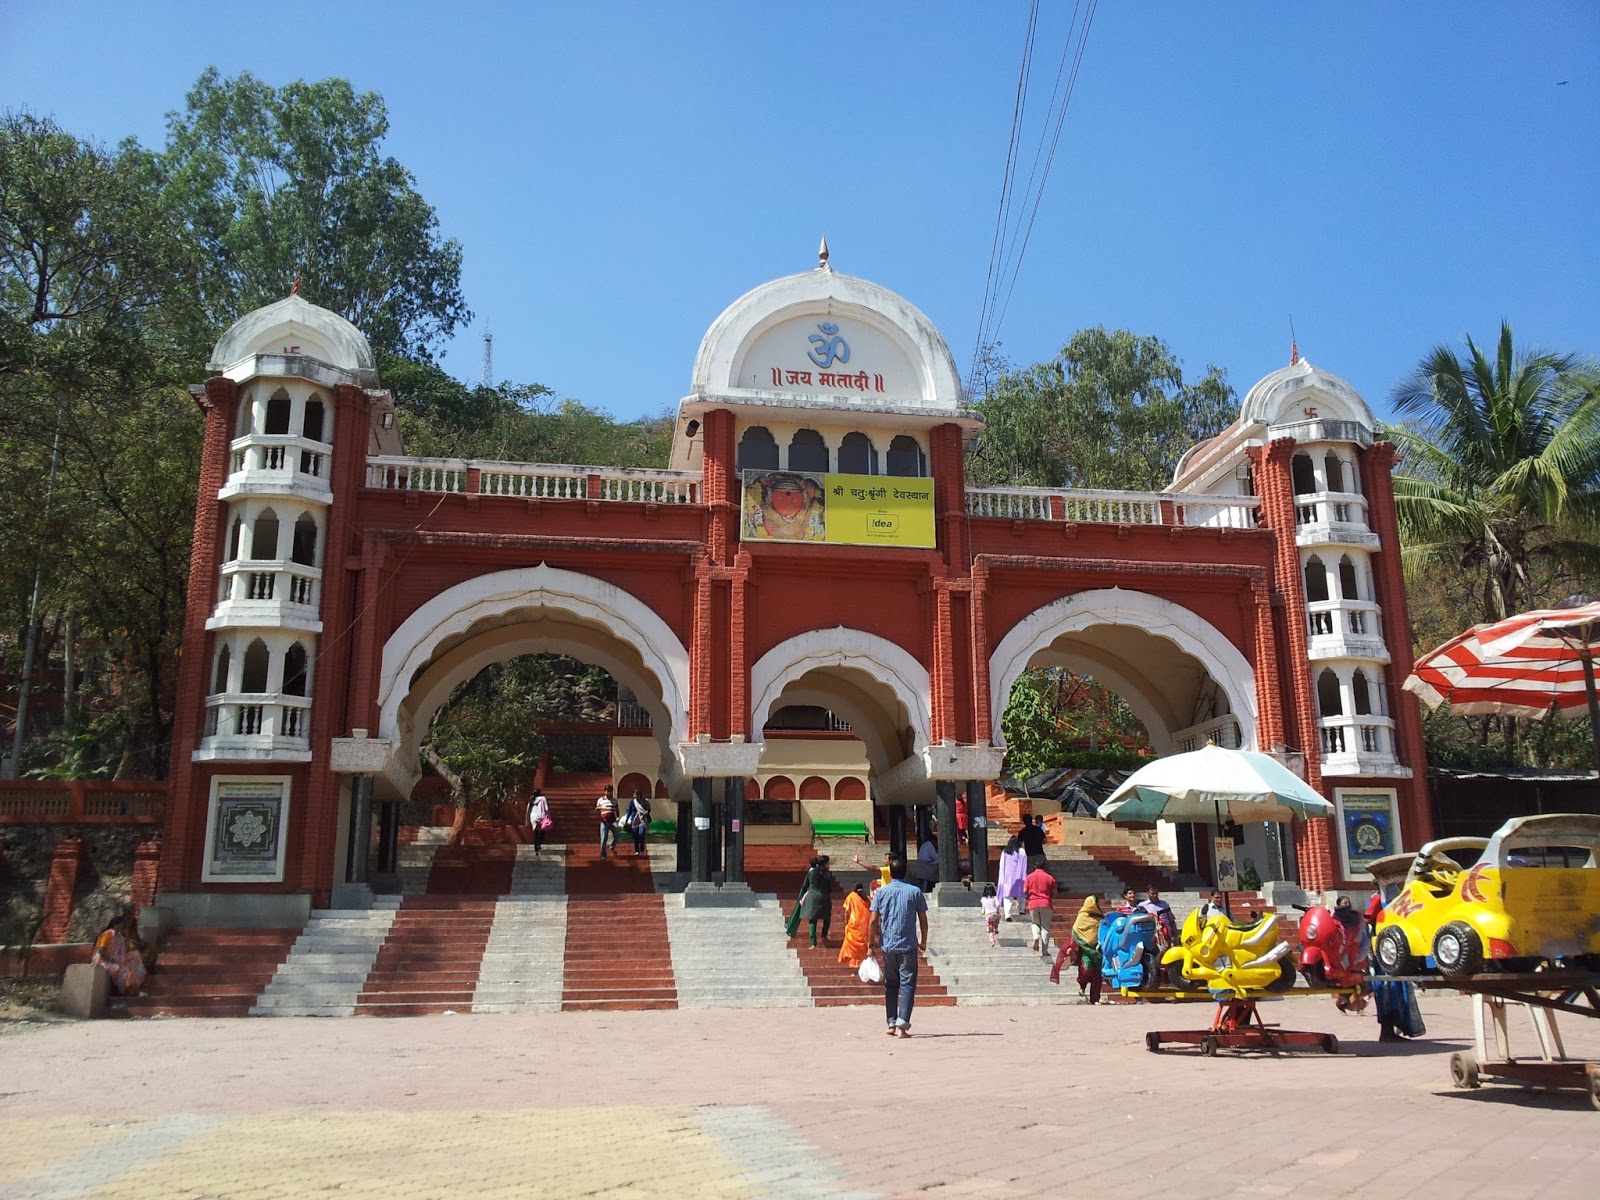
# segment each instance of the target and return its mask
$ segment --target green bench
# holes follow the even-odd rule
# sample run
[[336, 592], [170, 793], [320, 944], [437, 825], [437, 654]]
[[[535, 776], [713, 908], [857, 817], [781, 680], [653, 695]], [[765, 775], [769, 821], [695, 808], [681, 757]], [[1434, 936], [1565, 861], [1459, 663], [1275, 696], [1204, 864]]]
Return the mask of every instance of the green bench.
[[859, 838], [864, 842], [870, 841], [870, 834], [867, 824], [863, 821], [839, 820], [814, 820], [812, 824], [813, 837], [844, 837]]
[[676, 821], [669, 819], [662, 820], [652, 820], [649, 827], [648, 834], [652, 836], [676, 837]]

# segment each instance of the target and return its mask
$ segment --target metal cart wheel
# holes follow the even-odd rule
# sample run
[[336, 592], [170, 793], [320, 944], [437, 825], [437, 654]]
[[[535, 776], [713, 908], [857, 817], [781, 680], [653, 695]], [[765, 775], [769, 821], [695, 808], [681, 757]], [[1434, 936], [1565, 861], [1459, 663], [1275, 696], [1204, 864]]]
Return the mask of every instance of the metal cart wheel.
[[1219, 1048], [1219, 1043], [1216, 1037], [1208, 1034], [1202, 1039], [1200, 1048], [1203, 1055], [1210, 1057], [1215, 1057]]
[[1323, 1050], [1328, 1054], [1336, 1056], [1339, 1052], [1339, 1042], [1335, 1035], [1329, 1034], [1324, 1037], [1322, 1045]]
[[1450, 1066], [1452, 1082], [1455, 1087], [1462, 1089], [1476, 1089], [1480, 1087], [1478, 1064], [1473, 1054], [1464, 1051], [1451, 1054]]
[[1145, 1042], [1147, 1050], [1153, 1053], [1160, 1051], [1161, 1043], [1161, 1038], [1159, 1032], [1152, 1031], [1146, 1033]]

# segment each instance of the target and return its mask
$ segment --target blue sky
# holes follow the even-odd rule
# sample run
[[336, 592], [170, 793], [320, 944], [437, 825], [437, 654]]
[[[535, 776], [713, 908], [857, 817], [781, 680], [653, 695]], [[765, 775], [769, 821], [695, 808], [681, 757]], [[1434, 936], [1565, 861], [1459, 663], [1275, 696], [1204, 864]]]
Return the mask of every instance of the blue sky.
[[[625, 417], [670, 410], [685, 393], [698, 340], [724, 306], [764, 280], [814, 266], [818, 236], [828, 235], [836, 269], [869, 277], [909, 297], [942, 329], [964, 371], [972, 357], [1028, 9], [1022, 2], [557, 4], [61, 4], [0, 0], [0, 106], [49, 113], [81, 137], [161, 144], [165, 119], [206, 64], [272, 81], [341, 75], [386, 97], [393, 126], [387, 149], [411, 169], [446, 233], [465, 245], [464, 291], [478, 318], [448, 349], [446, 366], [475, 380], [483, 330], [493, 330], [498, 378], [539, 382]], [[1523, 343], [1600, 354], [1600, 3], [1125, 3], [1099, 4], [1053, 169], [1001, 335], [1003, 353], [1020, 364], [1048, 357], [1078, 328], [1102, 322], [1165, 338], [1193, 375], [1216, 362], [1240, 391], [1288, 360], [1291, 313], [1303, 354], [1350, 381], [1382, 413], [1390, 390], [1436, 342], [1492, 338], [1505, 317]], [[1061, 52], [1072, 4], [1045, 0], [1037, 39], [1040, 71]]]

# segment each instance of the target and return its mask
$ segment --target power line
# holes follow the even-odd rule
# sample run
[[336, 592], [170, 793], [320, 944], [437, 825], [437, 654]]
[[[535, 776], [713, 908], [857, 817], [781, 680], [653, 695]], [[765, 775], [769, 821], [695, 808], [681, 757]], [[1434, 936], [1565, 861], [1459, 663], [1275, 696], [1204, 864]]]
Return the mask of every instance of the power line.
[[985, 347], [995, 343], [1009, 306], [1037, 217], [1078, 77], [1097, 0], [1077, 0], [1063, 44], [1027, 183], [1019, 196], [1016, 178], [1027, 115], [1027, 103], [1037, 30], [1039, 3], [1035, 0], [1030, 7], [1002, 187], [973, 356], [967, 379], [972, 383]]

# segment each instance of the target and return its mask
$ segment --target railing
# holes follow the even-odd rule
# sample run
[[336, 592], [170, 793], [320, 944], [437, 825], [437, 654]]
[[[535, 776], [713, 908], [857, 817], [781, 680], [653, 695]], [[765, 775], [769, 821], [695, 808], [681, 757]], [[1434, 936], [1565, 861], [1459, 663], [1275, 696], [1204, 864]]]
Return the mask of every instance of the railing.
[[326, 476], [326, 457], [329, 450], [328, 444], [314, 441], [295, 435], [275, 435], [254, 434], [233, 440], [231, 444], [232, 455], [231, 468], [235, 474], [247, 471], [281, 472], [287, 470], [320, 479]]
[[0, 782], [0, 824], [76, 823], [157, 824], [163, 819], [168, 788], [166, 783], [146, 781], [23, 780]]
[[1346, 757], [1353, 755], [1365, 755], [1386, 758], [1393, 758], [1393, 721], [1383, 716], [1363, 714], [1358, 716], [1323, 718], [1318, 721], [1323, 756]]
[[1210, 741], [1220, 748], [1239, 749], [1242, 745], [1241, 729], [1237, 717], [1231, 714], [1224, 714], [1209, 721], [1177, 731], [1172, 735], [1174, 753], [1185, 753], [1201, 749]]
[[309, 736], [310, 698], [283, 694], [225, 693], [207, 696], [203, 735], [205, 739], [229, 740], [242, 737], [305, 742]]
[[1341, 525], [1367, 528], [1367, 500], [1358, 493], [1333, 492], [1299, 494], [1295, 497], [1297, 526], [1320, 526]]
[[241, 601], [277, 601], [289, 604], [313, 607], [317, 604], [316, 585], [321, 576], [321, 570], [304, 564], [289, 562], [240, 559], [222, 564], [218, 602]]
[[1309, 635], [1314, 638], [1341, 635], [1345, 638], [1382, 639], [1381, 612], [1374, 602], [1339, 599], [1308, 602], [1307, 627]]
[[618, 702], [616, 706], [616, 723], [619, 728], [648, 730], [652, 728], [652, 719], [648, 710], [642, 705], [635, 702]]
[[1256, 528], [1259, 499], [1255, 497], [1180, 493], [1158, 493], [1006, 487], [1002, 488], [971, 488], [966, 491], [966, 511], [970, 516], [1023, 520], [1038, 520], [1096, 524], [1206, 527], [1244, 529]]
[[702, 473], [691, 472], [551, 464], [525, 464], [456, 459], [439, 459], [374, 456], [367, 460], [367, 487], [380, 490], [490, 495], [547, 500], [584, 500], [668, 504], [699, 504]]

